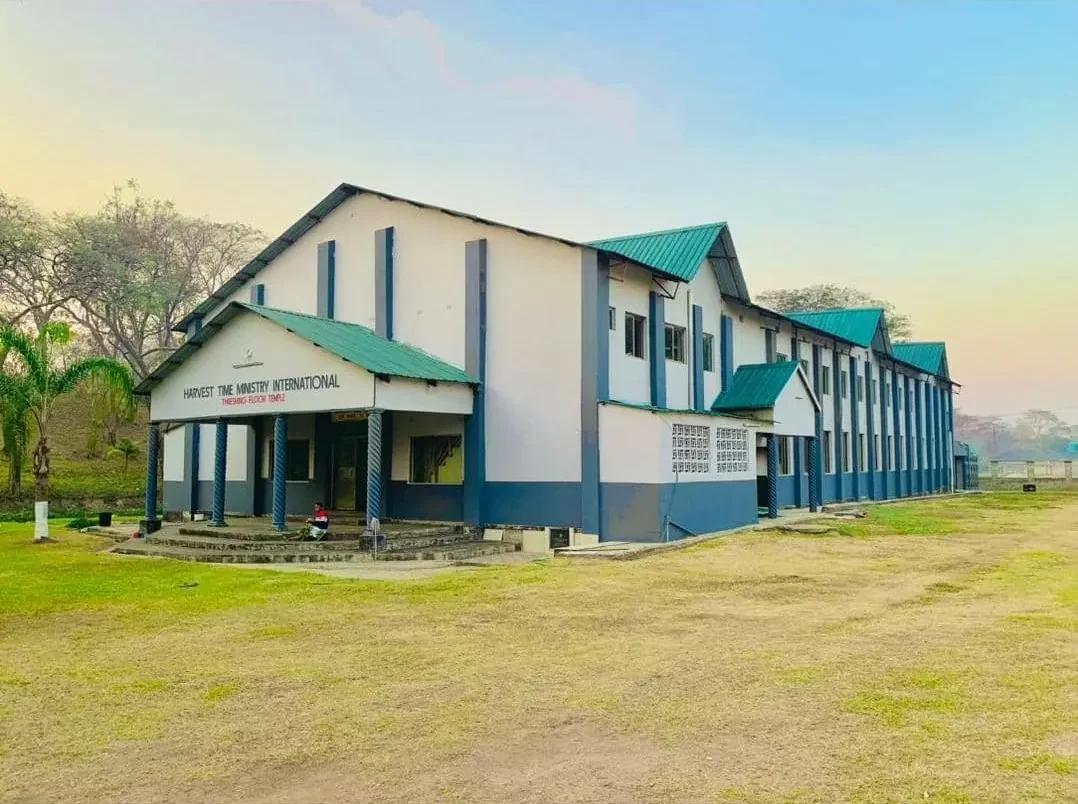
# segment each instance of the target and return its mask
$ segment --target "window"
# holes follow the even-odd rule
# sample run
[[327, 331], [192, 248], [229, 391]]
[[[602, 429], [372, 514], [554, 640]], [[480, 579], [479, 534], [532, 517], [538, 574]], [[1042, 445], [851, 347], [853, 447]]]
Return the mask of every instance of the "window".
[[872, 380], [871, 393], [871, 404], [876, 405], [878, 401], [878, 380]]
[[884, 386], [884, 393], [883, 404], [884, 408], [890, 407], [891, 393], [891, 386], [889, 381], [885, 381]]
[[616, 309], [612, 306], [608, 308], [608, 326], [609, 330], [616, 331]]
[[897, 398], [898, 400], [898, 408], [900, 412], [904, 410], [904, 395], [900, 393]]
[[679, 326], [667, 324], [665, 327], [665, 353], [666, 359], [682, 363], [686, 362], [685, 351], [685, 329]]
[[782, 475], [788, 475], [792, 474], [791, 459], [791, 437], [779, 437], [779, 473]]
[[749, 468], [748, 432], [743, 429], [716, 427], [716, 469], [718, 473], [736, 473], [747, 472]]
[[463, 483], [462, 435], [436, 435], [432, 436], [412, 437], [410, 441], [410, 482], [414, 484], [438, 484], [459, 485]]
[[861, 403], [864, 399], [864, 377], [860, 375], [856, 375], [857, 383], [857, 401]]
[[675, 474], [688, 473], [706, 473], [710, 471], [710, 426], [678, 424], [673, 424], [672, 451], [673, 470]]
[[894, 441], [893, 436], [889, 435], [887, 437], [887, 450], [888, 462], [885, 468], [890, 469], [894, 469], [896, 465], [894, 450]]
[[830, 367], [821, 364], [821, 387], [823, 395], [830, 395]]
[[825, 430], [823, 433], [823, 469], [825, 474], [833, 474], [833, 436], [831, 431]]
[[853, 465], [851, 452], [852, 446], [849, 432], [842, 432], [842, 460], [840, 468], [843, 471], [847, 471], [852, 470]]
[[645, 339], [646, 317], [627, 312], [624, 319], [625, 323], [625, 354], [640, 358], [645, 358]]
[[714, 335], [703, 332], [702, 341], [702, 349], [703, 371], [714, 371]]
[[840, 375], [840, 394], [843, 399], [846, 399], [848, 395], [848, 374], [844, 369]]
[[788, 355], [781, 353], [776, 353], [776, 362], [779, 363], [789, 362], [789, 359]]
[[867, 468], [867, 461], [866, 438], [865, 434], [859, 434], [858, 439], [858, 451], [859, 449], [858, 459], [859, 471], [864, 472]]
[[809, 362], [805, 359], [800, 359], [799, 363], [803, 372], [804, 372], [807, 378], [809, 375]]
[[[311, 469], [311, 442], [307, 439], [288, 439], [286, 443], [286, 481], [293, 482], [300, 482], [309, 480], [312, 476]], [[267, 459], [264, 464], [267, 468], [265, 475], [268, 479], [273, 477], [274, 449], [274, 439], [269, 438], [267, 449]]]

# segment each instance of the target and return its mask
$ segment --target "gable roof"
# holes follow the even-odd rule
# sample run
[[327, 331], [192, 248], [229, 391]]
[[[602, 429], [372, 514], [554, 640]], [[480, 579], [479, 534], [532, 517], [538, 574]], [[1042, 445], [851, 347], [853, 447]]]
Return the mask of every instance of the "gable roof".
[[[712, 403], [711, 410], [718, 411], [760, 410], [773, 408], [790, 380], [802, 370], [796, 360], [778, 363], [748, 364], [740, 366], [735, 373], [729, 388], [721, 392]], [[802, 373], [802, 380], [808, 385]]]
[[893, 353], [895, 358], [927, 373], [939, 376], [948, 377], [945, 346], [944, 342], [895, 343]]
[[616, 253], [599, 245], [580, 242], [545, 234], [470, 214], [394, 195], [374, 189], [347, 183], [342, 183], [269, 244], [242, 268], [173, 327], [173, 331], [186, 332], [193, 319], [203, 318], [255, 276], [272, 261], [349, 198], [365, 193], [458, 217], [482, 224], [515, 231], [524, 235], [538, 237], [575, 247], [590, 247], [613, 256], [640, 263], [642, 267], [667, 275], [661, 266], [643, 262], [633, 257]]
[[254, 314], [333, 354], [374, 374], [422, 380], [478, 384], [478, 380], [466, 372], [412, 346], [387, 339], [361, 325], [233, 301], [141, 382], [134, 392], [145, 396], [237, 315]]
[[886, 331], [883, 321], [884, 311], [880, 308], [853, 308], [816, 311], [798, 312], [786, 314], [789, 319], [825, 332], [864, 348], [871, 348], [881, 327]]
[[589, 245], [612, 252], [626, 258], [656, 267], [682, 281], [692, 281], [726, 225], [723, 221], [695, 226], [590, 241]]

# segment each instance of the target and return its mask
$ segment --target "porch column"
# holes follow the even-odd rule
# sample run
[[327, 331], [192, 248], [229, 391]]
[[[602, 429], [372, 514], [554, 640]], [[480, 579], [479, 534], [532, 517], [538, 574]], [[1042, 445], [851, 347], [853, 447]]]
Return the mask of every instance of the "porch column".
[[775, 520], [778, 516], [778, 486], [779, 464], [779, 453], [778, 436], [770, 433], [767, 437], [767, 466], [768, 488], [768, 518]]
[[227, 452], [227, 442], [228, 426], [226, 420], [218, 419], [216, 423], [215, 436], [215, 452], [213, 502], [211, 525], [222, 528], [225, 524], [224, 516]]
[[158, 491], [158, 472], [160, 429], [158, 423], [150, 423], [148, 427], [147, 439], [146, 464], [145, 519], [149, 522], [155, 522], [157, 518], [156, 513], [156, 506]]
[[366, 527], [368, 531], [373, 530], [374, 519], [381, 520], [382, 486], [382, 452], [383, 410], [372, 410], [368, 417], [367, 493], [366, 506]]
[[287, 440], [287, 419], [285, 415], [281, 414], [275, 417], [274, 426], [273, 480], [272, 511], [272, 525], [275, 530], [282, 531], [286, 529], [286, 516]]
[[806, 439], [808, 450], [808, 485], [809, 507], [810, 512], [815, 513], [819, 511], [821, 493], [819, 472], [820, 468], [819, 453], [819, 439], [812, 437]]

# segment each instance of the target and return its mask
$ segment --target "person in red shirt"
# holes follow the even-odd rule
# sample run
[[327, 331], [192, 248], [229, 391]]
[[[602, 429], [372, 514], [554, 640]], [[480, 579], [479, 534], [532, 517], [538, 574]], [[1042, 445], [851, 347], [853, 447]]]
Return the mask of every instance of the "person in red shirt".
[[326, 536], [329, 526], [329, 513], [323, 506], [321, 502], [314, 503], [314, 516], [306, 521], [310, 527], [309, 536], [315, 540], [321, 540]]

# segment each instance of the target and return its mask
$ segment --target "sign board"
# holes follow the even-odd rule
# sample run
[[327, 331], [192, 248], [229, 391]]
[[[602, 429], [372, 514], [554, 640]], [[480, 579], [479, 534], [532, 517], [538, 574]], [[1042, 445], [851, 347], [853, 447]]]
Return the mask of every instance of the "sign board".
[[339, 411], [332, 413], [331, 418], [332, 422], [350, 422], [365, 421], [369, 415], [369, 411]]

